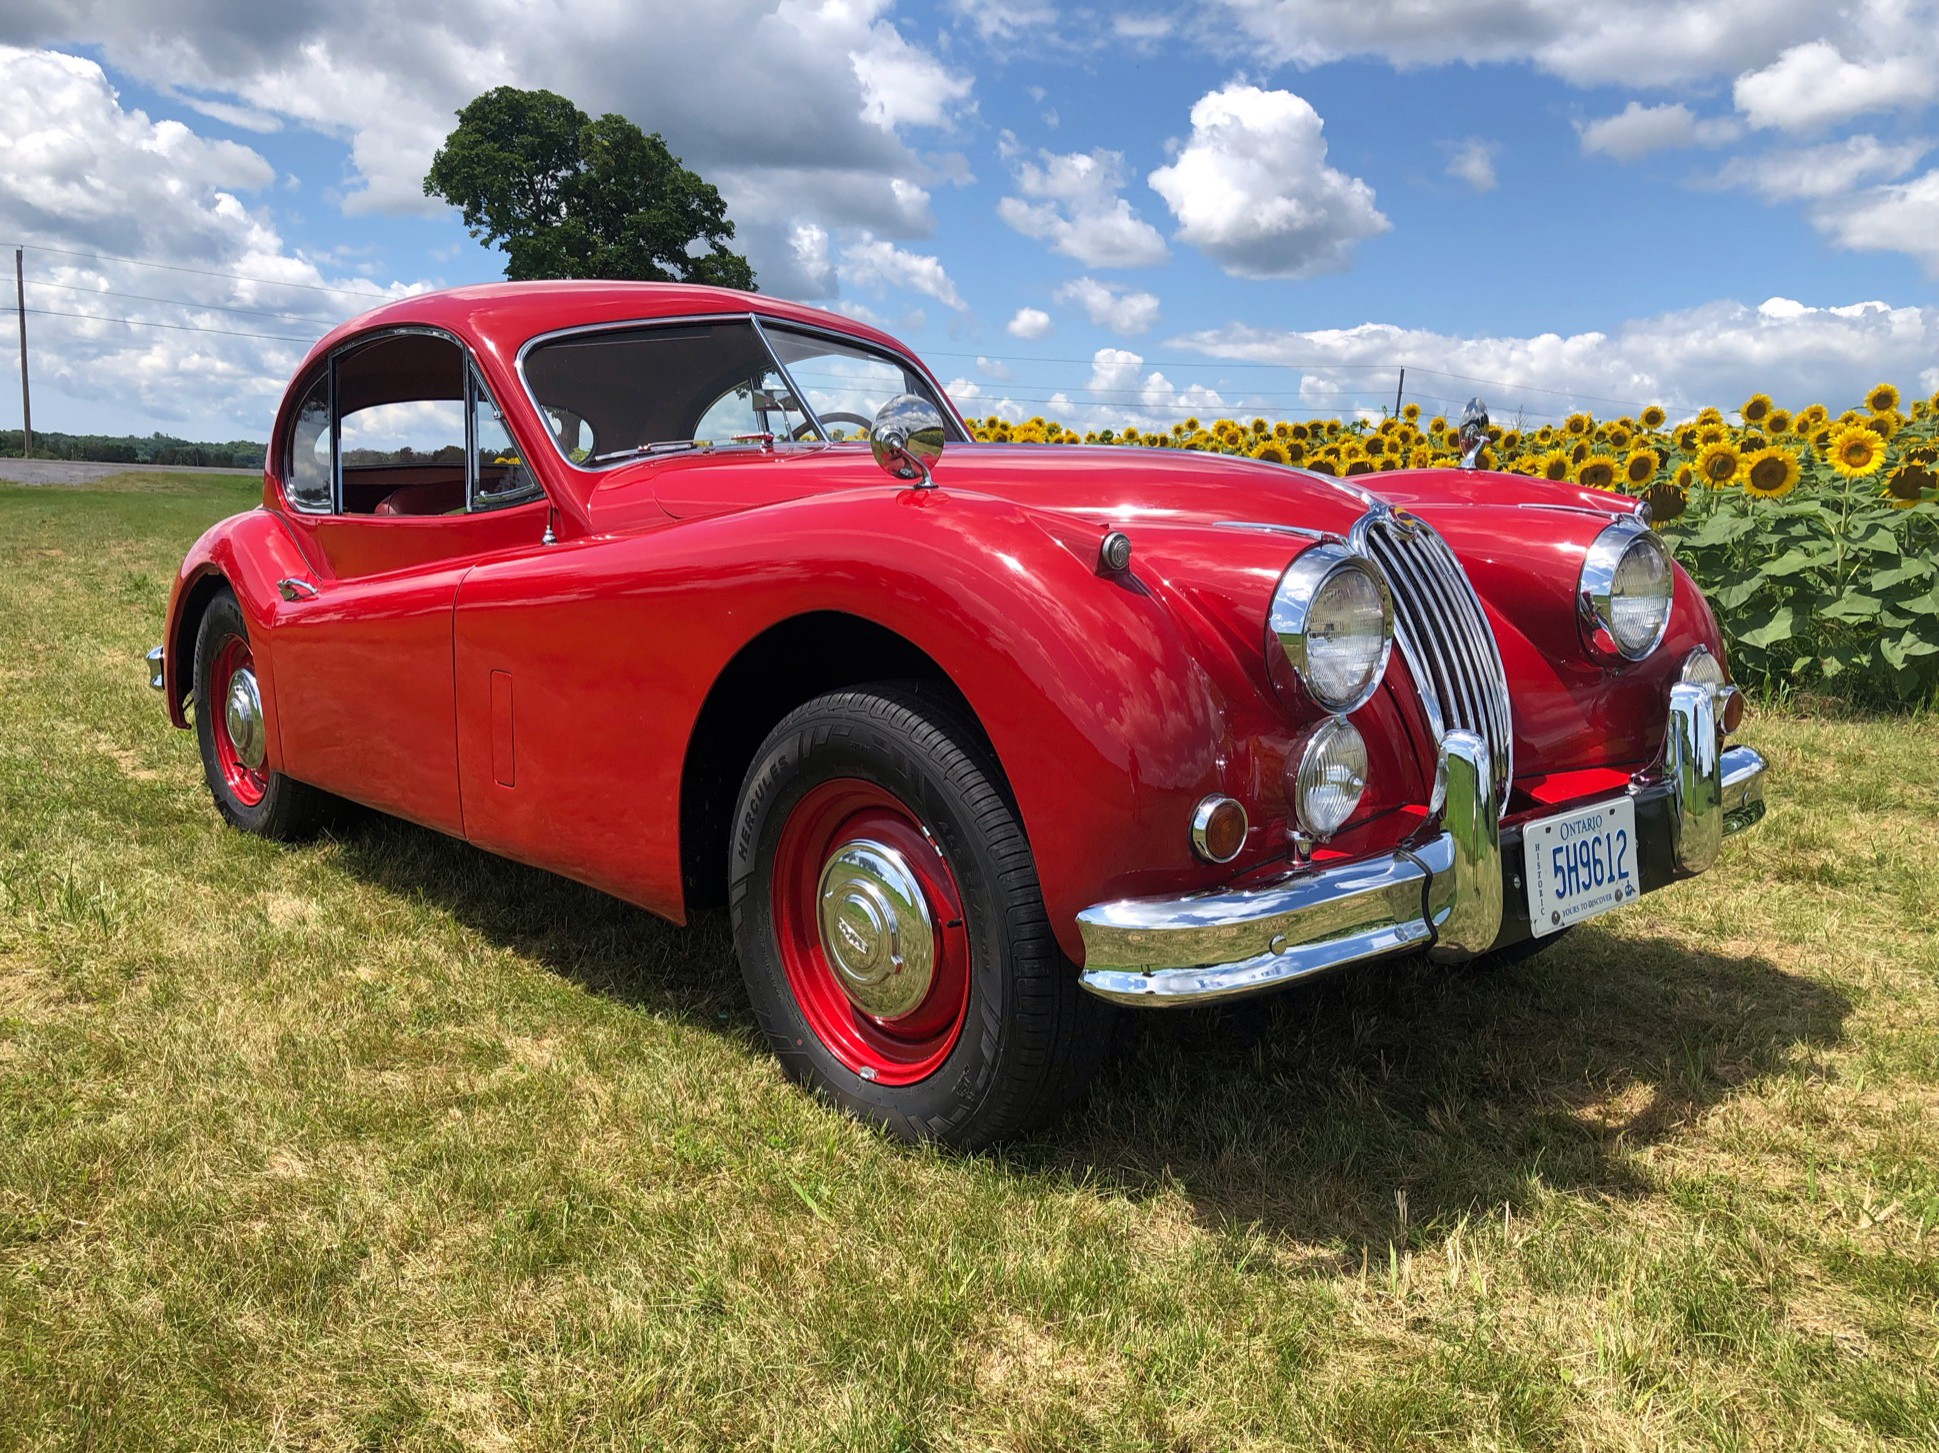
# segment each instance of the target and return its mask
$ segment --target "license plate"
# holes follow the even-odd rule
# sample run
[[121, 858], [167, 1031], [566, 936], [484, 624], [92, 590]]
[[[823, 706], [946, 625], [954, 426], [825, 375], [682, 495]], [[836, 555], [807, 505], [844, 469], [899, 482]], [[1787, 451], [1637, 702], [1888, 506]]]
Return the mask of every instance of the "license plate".
[[1526, 825], [1522, 839], [1533, 937], [1542, 937], [1632, 901], [1640, 892], [1634, 803], [1626, 796], [1536, 821]]

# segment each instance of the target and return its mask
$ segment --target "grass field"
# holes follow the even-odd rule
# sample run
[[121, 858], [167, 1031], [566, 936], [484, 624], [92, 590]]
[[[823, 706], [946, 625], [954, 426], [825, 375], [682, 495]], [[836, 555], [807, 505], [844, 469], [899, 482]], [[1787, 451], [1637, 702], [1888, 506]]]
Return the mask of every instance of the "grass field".
[[277, 848], [219, 828], [190, 735], [169, 730], [138, 658], [157, 637], [171, 568], [205, 524], [252, 501], [249, 481], [168, 475], [65, 490], [0, 487], [0, 1448], [584, 1448], [974, 1449], [1933, 1448], [1939, 1429], [1939, 722], [1758, 717], [1745, 734], [1773, 759], [1772, 812], [1707, 878], [1666, 891], [1513, 969], [1374, 968], [1289, 992], [1244, 1015], [1134, 1017], [1084, 1109], [1031, 1142], [979, 1159], [900, 1149], [789, 1089], [756, 1041], [721, 920], [680, 931], [591, 892], [398, 823], [366, 818], [308, 846]]

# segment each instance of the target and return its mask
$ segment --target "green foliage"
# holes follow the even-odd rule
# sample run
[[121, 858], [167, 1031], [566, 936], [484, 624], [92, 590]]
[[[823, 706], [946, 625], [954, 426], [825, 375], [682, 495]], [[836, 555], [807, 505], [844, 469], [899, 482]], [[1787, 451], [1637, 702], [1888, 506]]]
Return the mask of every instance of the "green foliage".
[[[1907, 505], [1880, 489], [1890, 465], [1865, 478], [1842, 478], [1814, 451], [1806, 451], [1797, 488], [1780, 499], [1758, 499], [1738, 489], [1693, 489], [1686, 512], [1662, 530], [1666, 542], [1706, 593], [1725, 636], [1733, 678], [1765, 692], [1803, 687], [1870, 704], [1925, 701], [1939, 691], [1939, 503], [1927, 496]], [[1893, 439], [1887, 460], [1913, 469], [1932, 443], [1934, 419], [1929, 416]]]
[[[265, 443], [245, 440], [221, 442], [191, 441], [156, 433], [149, 436], [112, 436], [34, 431], [34, 458], [114, 463], [260, 468], [264, 461]], [[0, 457], [21, 457], [24, 442], [22, 430], [0, 430]]]
[[735, 232], [717, 189], [683, 166], [658, 133], [649, 134], [613, 112], [592, 120], [568, 99], [551, 92], [505, 86], [483, 93], [458, 113], [459, 123], [436, 154], [424, 182], [424, 192], [458, 206], [473, 236], [505, 250], [507, 279], [600, 278], [694, 282], [754, 291], [754, 273], [744, 257], [726, 247]]

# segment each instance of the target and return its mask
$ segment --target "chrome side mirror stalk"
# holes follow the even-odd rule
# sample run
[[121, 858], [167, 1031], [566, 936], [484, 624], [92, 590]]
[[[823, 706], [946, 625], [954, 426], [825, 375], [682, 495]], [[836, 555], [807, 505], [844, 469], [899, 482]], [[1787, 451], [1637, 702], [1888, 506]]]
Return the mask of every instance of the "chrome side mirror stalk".
[[903, 394], [888, 400], [877, 413], [869, 433], [873, 458], [891, 477], [920, 489], [934, 487], [929, 468], [941, 457], [946, 439], [945, 421], [938, 407], [915, 394]]
[[1478, 397], [1472, 397], [1465, 407], [1459, 421], [1458, 446], [1461, 455], [1458, 467], [1471, 470], [1477, 468], [1481, 452], [1489, 442], [1490, 420], [1485, 403]]

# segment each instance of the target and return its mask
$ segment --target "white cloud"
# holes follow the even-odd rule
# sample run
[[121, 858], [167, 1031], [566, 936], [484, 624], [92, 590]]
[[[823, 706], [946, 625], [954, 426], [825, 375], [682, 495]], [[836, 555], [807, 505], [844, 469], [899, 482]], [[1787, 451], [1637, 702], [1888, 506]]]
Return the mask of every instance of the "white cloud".
[[982, 40], [1008, 42], [1041, 32], [1058, 21], [1055, 7], [1030, 0], [950, 0], [950, 7]]
[[1179, 222], [1178, 238], [1201, 249], [1232, 274], [1249, 277], [1311, 277], [1349, 268], [1356, 244], [1389, 230], [1391, 223], [1376, 207], [1370, 186], [1326, 165], [1321, 119], [1308, 102], [1293, 93], [1235, 83], [1202, 97], [1191, 109], [1192, 134], [1170, 165], [1150, 173], [1149, 184], [1164, 197]]
[[1477, 193], [1495, 190], [1498, 184], [1493, 160], [1496, 147], [1477, 139], [1471, 138], [1457, 145], [1445, 169], [1445, 174], [1466, 183]]
[[909, 134], [949, 130], [974, 111], [972, 76], [903, 37], [890, 0], [708, 0], [704, 3], [580, 6], [491, 0], [403, 8], [384, 0], [340, 0], [326, 8], [216, 0], [89, 0], [85, 7], [33, 3], [0, 7], [0, 42], [58, 43], [82, 34], [116, 68], [209, 110], [235, 106], [234, 119], [289, 122], [348, 143], [352, 165], [340, 200], [345, 210], [447, 216], [445, 207], [421, 194], [422, 177], [460, 108], [490, 85], [539, 86], [568, 95], [591, 114], [615, 110], [664, 135], [673, 151], [721, 189], [758, 273], [791, 268], [791, 229], [798, 221], [907, 239], [932, 230], [926, 190], [934, 172], [909, 145]]
[[1785, 47], [1821, 35], [1828, 20], [1827, 7], [1812, 0], [1636, 0], [1590, 5], [1572, 0], [1357, 0], [1215, 0], [1254, 46], [1263, 46], [1269, 58], [1308, 67], [1350, 56], [1371, 56], [1401, 67], [1467, 63], [1525, 61], [1575, 84], [1600, 87], [1619, 77], [1646, 77], [1650, 85], [1671, 85], [1728, 73], [1775, 58]]
[[[276, 184], [276, 171], [251, 148], [201, 136], [184, 124], [123, 107], [101, 68], [92, 61], [59, 53], [0, 46], [0, 235], [26, 241], [28, 306], [41, 311], [29, 327], [35, 393], [44, 424], [81, 430], [160, 427], [223, 437], [264, 437], [287, 375], [308, 344], [338, 320], [417, 287], [325, 272], [314, 259], [291, 254], [264, 212], [251, 210], [242, 199]], [[112, 261], [113, 257], [165, 259], [198, 272], [158, 270]]]
[[1880, 250], [1902, 252], [1918, 260], [1928, 275], [1939, 279], [1939, 169], [1932, 170], [1907, 183], [1876, 187], [1821, 209], [1813, 220], [1841, 246], [1856, 250]]
[[1856, 62], [1846, 60], [1836, 45], [1823, 38], [1790, 48], [1768, 67], [1739, 76], [1734, 85], [1733, 100], [1753, 126], [1807, 131], [1869, 113], [1929, 105], [1933, 97], [1933, 59], [1938, 48], [1929, 32], [1923, 55], [1890, 54]]
[[1006, 326], [1006, 331], [1017, 338], [1031, 340], [1042, 338], [1052, 331], [1052, 323], [1049, 315], [1042, 310], [1021, 306]]
[[1713, 178], [1718, 185], [1748, 187], [1769, 200], [1820, 200], [1832, 198], [1863, 185], [1893, 179], [1909, 171], [1930, 148], [1930, 143], [1920, 140], [1890, 145], [1869, 134], [1812, 147], [1777, 149], [1752, 157], [1732, 158]]
[[911, 253], [864, 231], [856, 241], [845, 246], [837, 272], [844, 283], [879, 295], [893, 289], [912, 291], [933, 298], [954, 310], [963, 311], [966, 305], [937, 257]]
[[1478, 391], [1499, 419], [1524, 409], [1531, 420], [1554, 418], [1580, 406], [1606, 414], [1655, 402], [1689, 411], [1710, 403], [1725, 409], [1759, 389], [1794, 407], [1819, 400], [1835, 408], [1849, 406], [1876, 380], [1920, 378], [1939, 353], [1939, 307], [1893, 306], [1874, 301], [1827, 308], [1776, 298], [1756, 308], [1726, 300], [1621, 323], [1608, 332], [1470, 338], [1371, 322], [1347, 329], [1277, 332], [1237, 324], [1176, 339], [1171, 346], [1238, 361], [1301, 366], [1300, 402], [1319, 409], [1352, 409], [1372, 374], [1407, 365], [1410, 392], [1449, 408]]
[[1055, 294], [1056, 301], [1074, 304], [1083, 310], [1093, 324], [1123, 336], [1134, 336], [1149, 330], [1159, 320], [1160, 300], [1150, 292], [1136, 291], [1104, 283], [1088, 277], [1080, 277], [1060, 287]]
[[1137, 267], [1157, 264], [1169, 255], [1159, 231], [1139, 218], [1119, 191], [1125, 180], [1122, 154], [1100, 149], [1087, 153], [1056, 154], [1041, 151], [1042, 166], [1024, 161], [1015, 172], [1019, 196], [1006, 196], [998, 203], [998, 216], [1024, 236], [1050, 243], [1052, 250], [1092, 267]]
[[1631, 162], [1657, 150], [1723, 145], [1740, 135], [1743, 127], [1732, 117], [1698, 118], [1688, 107], [1678, 102], [1647, 106], [1631, 100], [1620, 113], [1576, 124], [1583, 154], [1603, 153], [1620, 162]]

